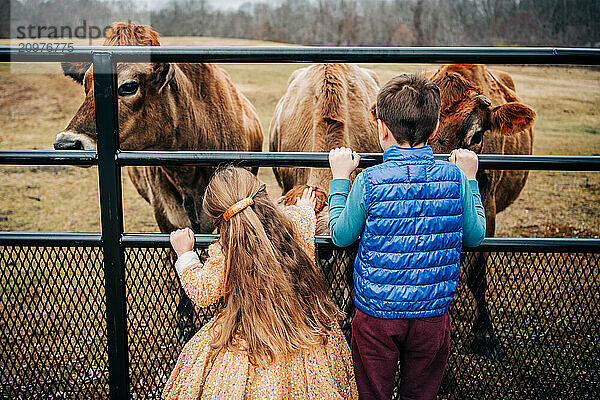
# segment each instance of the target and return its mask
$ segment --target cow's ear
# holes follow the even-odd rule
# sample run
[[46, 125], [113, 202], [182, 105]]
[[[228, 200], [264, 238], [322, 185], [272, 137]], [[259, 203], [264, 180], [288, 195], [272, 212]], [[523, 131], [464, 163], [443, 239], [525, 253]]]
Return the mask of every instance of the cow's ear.
[[376, 122], [377, 120], [377, 114], [376, 107], [376, 103], [373, 103], [370, 108], [369, 111], [370, 115], [372, 120]]
[[174, 74], [174, 70], [173, 66], [169, 63], [157, 63], [153, 65], [153, 77], [152, 82], [155, 87], [160, 91], [172, 80]]
[[309, 187], [308, 185], [296, 185], [286, 193], [282, 197], [278, 199], [278, 204], [282, 204], [284, 206], [295, 205], [297, 200], [302, 194], [305, 189]]
[[90, 63], [82, 62], [62, 62], [61, 67], [65, 76], [69, 76], [79, 84], [83, 84], [84, 77], [86, 72], [90, 67]]
[[[277, 203], [284, 206], [295, 205], [298, 199], [302, 194], [305, 189], [310, 188], [310, 186], [306, 185], [296, 185], [291, 189], [284, 195], [277, 200]], [[322, 211], [327, 204], [327, 192], [320, 188], [316, 187], [312, 187], [315, 192], [316, 201], [315, 208], [315, 213], [317, 214]]]
[[315, 209], [315, 213], [317, 214], [322, 211], [327, 204], [328, 203], [328, 199], [327, 192], [326, 193], [323, 189], [316, 187], [312, 187], [315, 191], [316, 202]]
[[511, 102], [494, 108], [491, 113], [491, 122], [493, 130], [504, 135], [512, 135], [525, 130], [532, 126], [536, 116], [535, 111], [530, 107], [521, 103], [515, 102]]

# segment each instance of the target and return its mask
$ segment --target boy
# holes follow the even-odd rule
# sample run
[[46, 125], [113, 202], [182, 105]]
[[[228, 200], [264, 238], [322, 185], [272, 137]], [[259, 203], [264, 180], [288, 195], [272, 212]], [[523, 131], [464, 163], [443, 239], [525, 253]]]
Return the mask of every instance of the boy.
[[333, 242], [339, 246], [347, 246], [361, 238], [354, 268], [355, 312], [353, 317], [351, 346], [360, 399], [391, 399], [398, 359], [401, 364], [401, 382], [400, 395], [402, 399], [436, 399], [449, 353], [450, 319], [447, 311], [457, 287], [460, 269], [460, 254], [462, 246], [477, 246], [485, 236], [485, 217], [476, 179], [478, 164], [476, 153], [462, 149], [453, 151], [448, 162], [434, 161], [432, 148], [425, 144], [439, 126], [440, 94], [436, 85], [423, 77], [412, 75], [401, 75], [388, 82], [378, 94], [376, 106], [379, 141], [384, 152], [382, 164], [365, 169], [356, 178], [351, 190], [349, 178], [359, 162], [359, 156], [346, 147], [330, 151], [329, 159], [333, 177], [329, 186], [329, 227]]

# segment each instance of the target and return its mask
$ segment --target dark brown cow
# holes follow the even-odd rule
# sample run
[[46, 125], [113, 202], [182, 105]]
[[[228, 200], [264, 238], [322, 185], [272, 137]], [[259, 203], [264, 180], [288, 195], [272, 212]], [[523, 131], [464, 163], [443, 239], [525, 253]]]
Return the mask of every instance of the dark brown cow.
[[[350, 147], [358, 152], [381, 152], [378, 140], [376, 123], [370, 119], [369, 107], [376, 99], [379, 88], [378, 78], [373, 72], [353, 64], [315, 64], [296, 71], [291, 75], [286, 92], [278, 103], [270, 125], [270, 151], [283, 151], [326, 152], [337, 147]], [[326, 193], [331, 175], [330, 169], [306, 168], [274, 168], [274, 173], [285, 195], [283, 199], [284, 204], [294, 203], [303, 188], [296, 185], [307, 185], [323, 189], [317, 192], [322, 208], [317, 216], [317, 233], [323, 234], [328, 232], [327, 221]]]
[[[442, 102], [439, 130], [429, 142], [435, 153], [448, 153], [455, 148], [467, 148], [479, 153], [514, 154], [531, 154], [533, 142], [533, 125], [536, 114], [532, 108], [521, 103], [515, 92], [515, 86], [510, 76], [503, 72], [491, 70], [482, 65], [444, 65], [436, 71], [425, 74], [440, 87]], [[472, 347], [475, 352], [494, 358], [502, 358], [502, 348], [494, 333], [485, 298], [487, 288], [486, 271], [486, 255], [478, 254], [475, 261], [465, 264], [465, 270], [468, 286], [473, 293], [477, 304], [477, 318], [474, 324]], [[496, 214], [507, 208], [518, 197], [526, 182], [528, 171], [495, 171], [479, 170], [477, 177], [485, 211], [487, 224], [486, 236], [491, 237], [495, 235], [495, 222]]]
[[[117, 67], [118, 77], [118, 112], [120, 148], [124, 150], [216, 150], [261, 151], [263, 136], [256, 109], [233, 84], [228, 74], [222, 69], [212, 64], [168, 63], [119, 63]], [[211, 233], [214, 225], [208, 216], [202, 212], [202, 201], [205, 189], [212, 174], [212, 169], [197, 167], [133, 167], [128, 169], [129, 176], [141, 196], [150, 203], [161, 232], [169, 232], [177, 228], [190, 227], [196, 232]], [[65, 74], [84, 84], [86, 98], [64, 131], [58, 134], [54, 143], [55, 149], [95, 149], [97, 138], [94, 105], [94, 89], [89, 64], [78, 63], [74, 64], [62, 63]], [[157, 33], [147, 26], [122, 23], [114, 23], [103, 45], [159, 45]]]

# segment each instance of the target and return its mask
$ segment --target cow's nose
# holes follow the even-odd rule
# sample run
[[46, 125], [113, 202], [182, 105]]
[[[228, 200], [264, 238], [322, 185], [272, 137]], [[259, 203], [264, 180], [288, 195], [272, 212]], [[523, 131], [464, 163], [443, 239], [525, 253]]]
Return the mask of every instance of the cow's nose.
[[80, 140], [66, 139], [62, 138], [57, 140], [53, 143], [55, 150], [83, 150], [84, 148], [82, 143]]

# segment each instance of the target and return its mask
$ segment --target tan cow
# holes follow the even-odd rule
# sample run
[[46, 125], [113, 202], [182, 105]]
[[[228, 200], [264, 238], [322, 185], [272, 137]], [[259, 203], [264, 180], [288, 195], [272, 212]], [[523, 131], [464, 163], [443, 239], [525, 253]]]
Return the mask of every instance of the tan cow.
[[[263, 136], [256, 109], [234, 85], [226, 71], [212, 64], [202, 63], [119, 63], [117, 68], [118, 76], [118, 112], [120, 148], [124, 150], [215, 150], [262, 151]], [[209, 233], [215, 228], [211, 219], [202, 212], [202, 199], [213, 169], [200, 167], [133, 167], [128, 169], [129, 176], [141, 196], [151, 204], [160, 232], [169, 232], [177, 228], [190, 227], [196, 232]], [[86, 96], [82, 104], [64, 131], [58, 134], [54, 143], [56, 149], [77, 149], [92, 150], [96, 148], [97, 137], [95, 120], [93, 79], [87, 63], [62, 63], [65, 74], [84, 84]], [[123, 23], [114, 23], [103, 45], [159, 45], [157, 33], [147, 26]], [[185, 308], [189, 313], [191, 305], [186, 302], [178, 308]]]
[[[212, 64], [168, 63], [118, 63], [118, 100], [120, 149], [125, 150], [216, 150], [261, 151], [263, 136], [257, 113], [254, 107], [234, 85], [226, 71]], [[209, 218], [201, 213], [201, 205], [204, 191], [213, 169], [197, 167], [135, 167], [128, 169], [129, 176], [142, 197], [152, 205], [155, 217], [161, 232], [169, 232], [176, 228], [190, 226], [197, 232], [212, 232], [213, 225]], [[95, 149], [97, 139], [94, 109], [94, 93], [92, 75], [89, 70], [85, 73], [84, 84], [86, 95], [85, 100], [64, 131], [58, 134], [54, 143], [55, 149]], [[108, 32], [104, 45], [159, 45], [158, 34], [146, 26], [116, 22]], [[81, 63], [70, 66], [66, 63], [64, 72], [76, 79], [81, 76]]]
[[[435, 153], [448, 153], [455, 148], [467, 148], [479, 153], [514, 154], [532, 154], [533, 138], [533, 125], [536, 113], [532, 108], [522, 103], [516, 93], [512, 78], [506, 73], [489, 69], [483, 65], [458, 64], [460, 65], [444, 65], [436, 71], [425, 74], [440, 88], [442, 102], [439, 130], [429, 143]], [[496, 214], [507, 208], [518, 197], [526, 182], [529, 171], [494, 171], [480, 170], [477, 175], [483, 204], [486, 212], [487, 229], [486, 236], [491, 237], [495, 235], [495, 222]], [[475, 260], [466, 264], [465, 269], [468, 286], [473, 293], [477, 304], [477, 317], [473, 329], [474, 339], [471, 343], [474, 351], [493, 358], [502, 358], [502, 348], [494, 334], [493, 327], [486, 304], [485, 293], [487, 289], [486, 270], [486, 257], [482, 254], [477, 254]]]
[[[344, 146], [350, 147], [358, 152], [380, 152], [376, 123], [370, 119], [369, 107], [376, 99], [379, 88], [379, 81], [374, 72], [353, 64], [315, 64], [295, 71], [289, 79], [286, 92], [277, 105], [270, 124], [270, 150], [284, 152], [327, 152], [333, 148]], [[326, 193], [331, 175], [330, 169], [306, 168], [280, 168], [273, 168], [278, 182], [286, 195], [283, 199], [284, 204], [292, 203], [304, 187], [299, 185], [308, 185], [322, 189], [318, 193], [322, 210], [318, 214], [317, 233], [327, 233], [327, 224]]]

